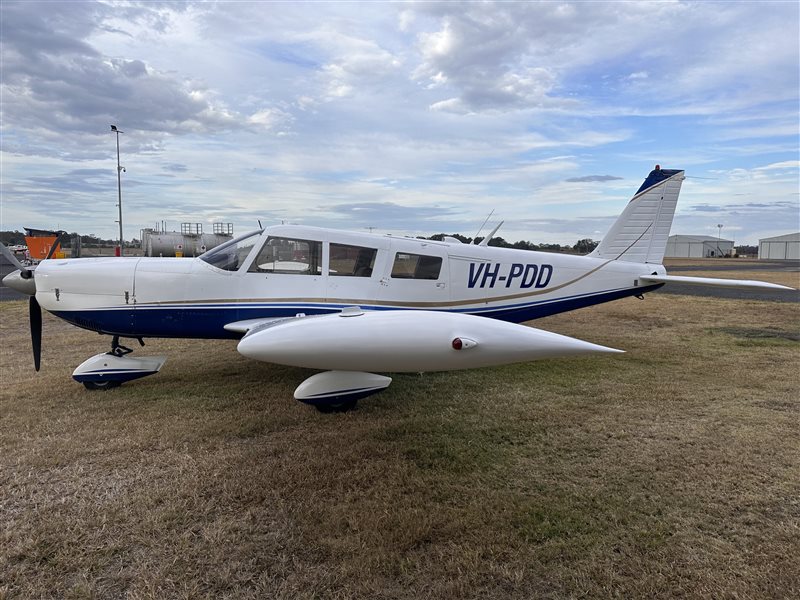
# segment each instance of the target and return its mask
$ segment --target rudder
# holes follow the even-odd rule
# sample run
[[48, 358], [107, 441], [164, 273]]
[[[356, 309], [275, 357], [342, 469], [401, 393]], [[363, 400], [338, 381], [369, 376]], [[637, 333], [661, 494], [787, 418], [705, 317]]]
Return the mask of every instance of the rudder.
[[590, 255], [602, 258], [632, 262], [661, 264], [663, 259], [684, 175], [684, 170], [662, 169], [656, 165], [599, 245]]

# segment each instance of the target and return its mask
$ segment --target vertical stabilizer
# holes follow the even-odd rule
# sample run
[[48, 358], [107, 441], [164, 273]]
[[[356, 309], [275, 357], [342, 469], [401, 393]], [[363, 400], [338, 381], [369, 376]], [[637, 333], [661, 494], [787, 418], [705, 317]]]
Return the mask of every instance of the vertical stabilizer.
[[647, 178], [598, 246], [590, 255], [602, 258], [632, 262], [661, 264], [664, 255], [684, 174], [683, 170], [662, 169], [657, 165]]

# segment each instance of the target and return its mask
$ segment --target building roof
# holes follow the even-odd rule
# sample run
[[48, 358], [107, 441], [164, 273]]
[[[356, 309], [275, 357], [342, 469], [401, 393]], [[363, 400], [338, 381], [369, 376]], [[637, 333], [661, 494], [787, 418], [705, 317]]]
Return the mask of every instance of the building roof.
[[676, 242], [700, 242], [729, 243], [733, 245], [734, 241], [723, 238], [719, 238], [714, 236], [698, 235], [685, 235], [677, 234], [669, 237], [667, 241]]
[[800, 241], [800, 232], [798, 232], [767, 238], [759, 239], [759, 243], [764, 242], [781, 242]]

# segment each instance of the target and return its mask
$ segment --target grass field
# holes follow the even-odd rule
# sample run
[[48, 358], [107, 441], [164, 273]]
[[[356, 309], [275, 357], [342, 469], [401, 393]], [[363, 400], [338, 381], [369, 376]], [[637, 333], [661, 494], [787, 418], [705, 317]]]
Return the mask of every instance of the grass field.
[[248, 361], [235, 352], [235, 343], [155, 340], [137, 352], [171, 356], [160, 374], [107, 392], [88, 392], [69, 378], [73, 368], [88, 356], [105, 349], [109, 340], [45, 316], [43, 367], [38, 375], [32, 370], [24, 302], [1, 303], [0, 396], [0, 598], [495, 598], [630, 597], [785, 598], [800, 597], [800, 305], [652, 294], [536, 321], [535, 326], [629, 351], [624, 355], [558, 360], [465, 372], [397, 376], [389, 389], [347, 414], [322, 415], [292, 399], [293, 388], [312, 372]]

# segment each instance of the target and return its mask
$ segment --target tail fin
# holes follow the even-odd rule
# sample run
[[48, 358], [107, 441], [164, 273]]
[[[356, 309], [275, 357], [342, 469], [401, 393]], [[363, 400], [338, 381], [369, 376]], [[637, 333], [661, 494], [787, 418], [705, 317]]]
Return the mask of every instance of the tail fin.
[[663, 169], [656, 165], [620, 216], [600, 243], [590, 255], [602, 258], [641, 263], [662, 263], [682, 182], [684, 178], [684, 171]]

